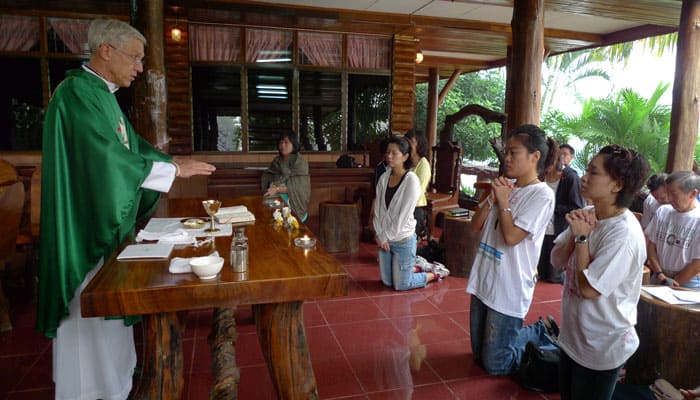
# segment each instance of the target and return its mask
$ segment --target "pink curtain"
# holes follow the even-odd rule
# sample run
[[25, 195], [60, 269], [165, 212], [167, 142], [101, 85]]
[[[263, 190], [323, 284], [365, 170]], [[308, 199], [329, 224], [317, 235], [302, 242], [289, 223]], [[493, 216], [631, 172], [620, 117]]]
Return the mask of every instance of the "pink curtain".
[[298, 37], [298, 45], [300, 50], [313, 65], [322, 66], [341, 66], [342, 44], [342, 36], [337, 34], [310, 33], [304, 32], [299, 32]]
[[91, 20], [55, 18], [48, 18], [49, 24], [54, 30], [72, 54], [89, 54], [90, 52], [88, 45], [88, 31]]
[[193, 61], [217, 61], [238, 62], [240, 54], [240, 41], [241, 29], [235, 27], [211, 25], [189, 24], [190, 48], [191, 56]]
[[348, 49], [347, 47], [348, 66], [352, 68], [375, 69], [388, 69], [390, 66], [391, 51], [390, 40], [386, 38], [382, 38], [369, 36], [349, 36], [348, 37]]
[[39, 39], [39, 22], [37, 17], [29, 17], [6, 15], [0, 15], [0, 51], [28, 51], [36, 44]]
[[266, 60], [280, 59], [289, 58], [291, 62], [292, 51], [291, 46], [293, 38], [292, 32], [258, 29], [247, 29], [246, 61], [250, 63], [258, 62]]

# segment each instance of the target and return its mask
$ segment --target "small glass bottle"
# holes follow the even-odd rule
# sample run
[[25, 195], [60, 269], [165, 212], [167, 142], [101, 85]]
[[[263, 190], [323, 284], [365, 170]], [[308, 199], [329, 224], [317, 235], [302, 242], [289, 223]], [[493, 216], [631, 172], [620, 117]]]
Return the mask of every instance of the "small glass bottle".
[[248, 264], [248, 241], [245, 235], [245, 228], [241, 227], [236, 228], [235, 237], [232, 240], [230, 254], [230, 260], [232, 268], [234, 272], [246, 272]]

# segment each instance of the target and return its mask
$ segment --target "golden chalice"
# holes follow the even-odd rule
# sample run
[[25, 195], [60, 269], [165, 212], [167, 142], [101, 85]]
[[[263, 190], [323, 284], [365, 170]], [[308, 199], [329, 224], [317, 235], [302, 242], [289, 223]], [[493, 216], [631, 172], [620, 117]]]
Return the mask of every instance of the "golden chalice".
[[221, 201], [217, 200], [206, 200], [201, 202], [206, 212], [210, 218], [210, 227], [203, 231], [209, 233], [219, 232], [221, 230], [215, 227], [215, 220], [214, 216], [218, 211], [221, 205]]

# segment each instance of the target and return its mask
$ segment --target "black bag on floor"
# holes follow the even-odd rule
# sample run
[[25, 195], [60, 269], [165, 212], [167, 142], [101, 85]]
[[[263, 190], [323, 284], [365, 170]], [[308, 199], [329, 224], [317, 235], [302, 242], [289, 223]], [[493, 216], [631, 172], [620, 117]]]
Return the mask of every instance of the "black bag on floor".
[[560, 350], [557, 346], [551, 349], [545, 348], [540, 348], [533, 342], [528, 342], [525, 349], [520, 366], [519, 373], [519, 379], [522, 386], [529, 390], [551, 393], [555, 393], [559, 392], [559, 378], [558, 374], [560, 355]]

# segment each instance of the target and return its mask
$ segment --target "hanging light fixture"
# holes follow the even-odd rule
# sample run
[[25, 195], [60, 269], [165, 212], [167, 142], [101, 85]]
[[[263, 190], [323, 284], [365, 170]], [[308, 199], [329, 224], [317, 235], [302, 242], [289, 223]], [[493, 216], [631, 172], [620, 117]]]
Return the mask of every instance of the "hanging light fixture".
[[421, 50], [416, 51], [415, 62], [416, 64], [420, 64], [423, 61], [424, 57], [424, 56]]
[[172, 40], [178, 42], [181, 40], [182, 36], [182, 31], [175, 25], [171, 30], [171, 36]]
[[171, 30], [171, 37], [173, 41], [178, 42], [182, 39], [182, 32], [180, 28], [179, 30], [178, 23], [178, 8], [176, 7], [174, 8], [175, 14], [175, 24], [173, 28]]

